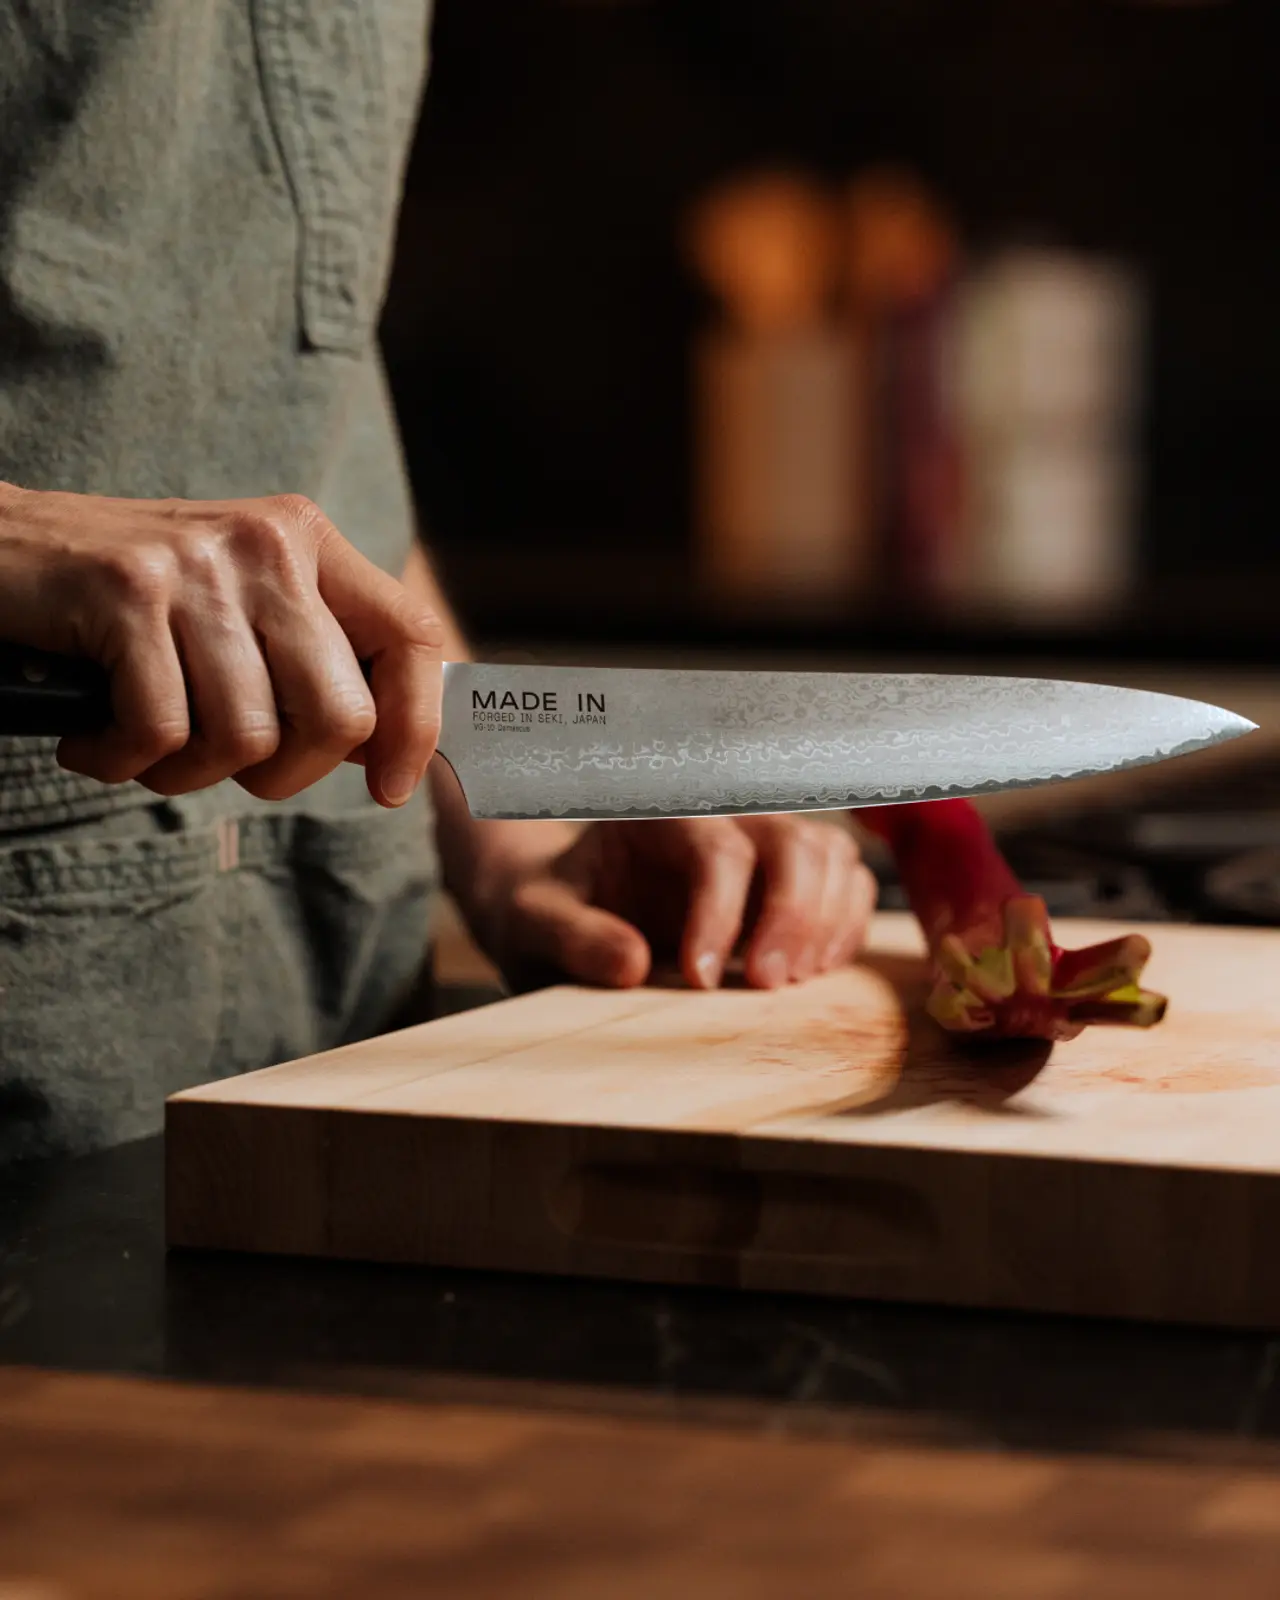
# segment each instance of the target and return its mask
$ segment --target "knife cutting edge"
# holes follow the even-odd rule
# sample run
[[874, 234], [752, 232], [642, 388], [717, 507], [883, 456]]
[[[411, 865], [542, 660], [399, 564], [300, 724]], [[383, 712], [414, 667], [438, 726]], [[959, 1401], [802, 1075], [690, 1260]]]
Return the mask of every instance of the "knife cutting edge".
[[[768, 672], [445, 663], [440, 753], [456, 772], [472, 814], [479, 819], [610, 819], [832, 810], [994, 793], [1151, 764], [1239, 737], [1257, 725], [1225, 709], [1158, 692], [1047, 679], [939, 674]], [[104, 728], [112, 720], [108, 679], [93, 663], [0, 646], [0, 736], [55, 737]]]

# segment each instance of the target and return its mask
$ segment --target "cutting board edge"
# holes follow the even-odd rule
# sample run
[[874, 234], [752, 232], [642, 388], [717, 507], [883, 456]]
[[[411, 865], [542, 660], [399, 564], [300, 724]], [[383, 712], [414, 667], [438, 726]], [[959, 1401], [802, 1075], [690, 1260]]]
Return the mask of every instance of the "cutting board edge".
[[[204, 1249], [545, 1274], [1244, 1328], [1280, 1329], [1280, 1275], [1266, 1272], [1267, 1243], [1280, 1225], [1280, 1175], [1026, 1154], [818, 1142], [722, 1133], [367, 1113], [357, 1119], [322, 1108], [242, 1106], [176, 1101], [167, 1109], [166, 1234], [169, 1249]], [[400, 1203], [406, 1191], [423, 1197], [419, 1209]], [[1078, 1263], [1069, 1281], [1054, 1264]]]

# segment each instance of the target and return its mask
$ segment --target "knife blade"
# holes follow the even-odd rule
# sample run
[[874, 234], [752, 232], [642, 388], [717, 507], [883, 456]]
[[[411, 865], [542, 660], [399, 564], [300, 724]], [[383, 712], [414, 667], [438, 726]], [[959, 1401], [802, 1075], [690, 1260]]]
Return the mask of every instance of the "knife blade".
[[[1059, 680], [958, 674], [761, 672], [445, 663], [440, 754], [455, 771], [472, 815], [480, 819], [624, 819], [831, 810], [995, 793], [1150, 764], [1242, 736], [1257, 725], [1222, 708], [1158, 692]], [[93, 664], [5, 646], [0, 649], [0, 736], [56, 736], [106, 727], [111, 719], [108, 680]]]

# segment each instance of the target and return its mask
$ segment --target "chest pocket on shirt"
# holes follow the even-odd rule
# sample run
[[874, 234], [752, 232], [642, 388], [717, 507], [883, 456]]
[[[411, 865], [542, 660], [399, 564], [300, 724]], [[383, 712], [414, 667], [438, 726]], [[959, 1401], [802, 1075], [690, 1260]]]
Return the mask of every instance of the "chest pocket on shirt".
[[380, 5], [371, 0], [251, 0], [251, 12], [265, 101], [300, 222], [299, 301], [303, 336], [312, 347], [360, 353], [369, 347], [382, 295], [406, 139], [412, 119], [404, 113], [416, 99], [425, 64], [426, 16], [419, 0]]

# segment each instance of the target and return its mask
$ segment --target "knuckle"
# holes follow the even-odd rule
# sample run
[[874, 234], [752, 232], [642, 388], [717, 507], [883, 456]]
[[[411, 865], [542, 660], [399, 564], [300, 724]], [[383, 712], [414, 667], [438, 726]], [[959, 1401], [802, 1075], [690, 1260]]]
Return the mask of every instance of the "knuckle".
[[324, 718], [324, 730], [327, 742], [350, 749], [365, 742], [373, 733], [377, 722], [376, 709], [368, 698], [354, 693], [334, 695], [327, 705]]
[[165, 604], [174, 588], [177, 572], [177, 560], [172, 547], [160, 542], [116, 546], [103, 554], [93, 578], [103, 582], [122, 605], [145, 610], [154, 609]]
[[232, 515], [224, 531], [224, 536], [236, 566], [272, 591], [285, 596], [292, 601], [302, 598], [309, 591], [304, 574], [304, 560], [295, 526], [286, 517], [255, 511], [239, 511]]
[[312, 527], [325, 521], [323, 514], [314, 502], [301, 493], [292, 492], [270, 497], [266, 503], [272, 508], [273, 515], [263, 520], [273, 521], [290, 528]]
[[843, 827], [833, 827], [831, 831], [837, 840], [840, 857], [852, 866], [862, 864], [862, 853], [859, 842], [851, 830]]
[[178, 753], [187, 746], [190, 735], [189, 723], [185, 717], [159, 718], [142, 730], [136, 742], [137, 753], [150, 765]]
[[406, 590], [401, 590], [389, 604], [389, 619], [392, 629], [408, 643], [420, 647], [430, 655], [442, 655], [444, 647], [444, 629], [442, 621], [433, 609], [424, 605]]
[[811, 860], [824, 876], [838, 875], [847, 876], [852, 870], [858, 859], [856, 850], [852, 848], [849, 836], [846, 831], [829, 823], [820, 822], [811, 824], [805, 843], [805, 848]]
[[152, 768], [160, 768], [162, 774], [165, 765], [188, 748], [191, 736], [189, 722], [184, 712], [169, 716], [159, 715], [142, 723], [129, 726], [120, 730], [121, 742], [112, 749], [108, 759], [112, 769], [124, 776], [151, 772]]
[[794, 848], [812, 862], [824, 865], [835, 853], [835, 841], [827, 835], [833, 831], [811, 822], [806, 822], [794, 831], [792, 838]]
[[280, 744], [280, 730], [276, 719], [258, 715], [239, 721], [229, 727], [218, 745], [217, 755], [229, 764], [234, 771], [260, 764], [274, 755]]
[[769, 923], [775, 937], [785, 940], [802, 935], [808, 928], [812, 920], [808, 908], [790, 892], [778, 892], [767, 901], [767, 911]]
[[266, 503], [267, 513], [258, 515], [278, 549], [288, 553], [291, 560], [296, 562], [299, 550], [309, 550], [314, 559], [328, 542], [341, 536], [320, 508], [306, 496], [295, 492], [270, 498]]
[[811, 882], [816, 877], [824, 876], [829, 869], [831, 859], [827, 843], [813, 826], [798, 819], [778, 819], [778, 824], [762, 842], [762, 848], [774, 876], [783, 881], [790, 881], [794, 876], [798, 881]]
[[224, 579], [226, 555], [223, 541], [216, 529], [206, 523], [198, 523], [184, 533], [177, 562], [184, 580], [194, 580], [203, 587], [216, 590], [221, 588]]
[[255, 569], [276, 573], [291, 569], [295, 562], [293, 529], [286, 517], [246, 511], [233, 514], [227, 530], [230, 541], [238, 557], [251, 563]]
[[[827, 879], [835, 877], [844, 878], [852, 871], [853, 861], [838, 838], [819, 837], [814, 842], [811, 848], [812, 859], [822, 876]], [[832, 829], [830, 833], [835, 834], [836, 830]]]
[[717, 825], [702, 836], [703, 848], [710, 857], [726, 865], [746, 867], [754, 864], [756, 857], [756, 849], [747, 834], [731, 822], [727, 822], [722, 825]]

